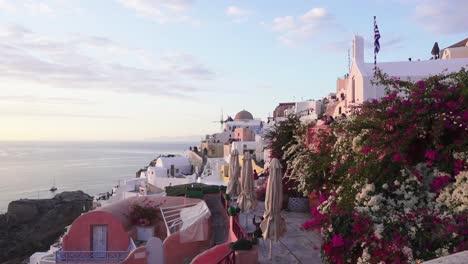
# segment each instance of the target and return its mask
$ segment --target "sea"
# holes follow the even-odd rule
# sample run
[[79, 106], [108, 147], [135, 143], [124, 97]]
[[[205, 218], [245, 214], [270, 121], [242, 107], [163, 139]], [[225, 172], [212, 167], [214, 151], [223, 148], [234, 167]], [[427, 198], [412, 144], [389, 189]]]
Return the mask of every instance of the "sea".
[[129, 178], [134, 178], [138, 170], [146, 166], [160, 154], [181, 154], [191, 146], [196, 146], [197, 142], [0, 142], [0, 213], [6, 213], [10, 201], [24, 198], [39, 199], [50, 198], [55, 195], [49, 189], [55, 184], [58, 189], [55, 194], [65, 191], [81, 190], [93, 196], [106, 192], [111, 191], [112, 187]]

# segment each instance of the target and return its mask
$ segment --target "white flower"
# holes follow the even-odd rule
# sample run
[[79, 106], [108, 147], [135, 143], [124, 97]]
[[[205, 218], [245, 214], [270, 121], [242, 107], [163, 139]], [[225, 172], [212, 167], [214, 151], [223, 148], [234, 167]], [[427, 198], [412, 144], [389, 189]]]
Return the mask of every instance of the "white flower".
[[402, 248], [402, 250], [404, 254], [408, 257], [408, 262], [410, 263], [414, 260], [413, 257], [413, 253], [412, 249], [406, 246]]
[[456, 212], [462, 212], [468, 209], [468, 171], [463, 171], [455, 177], [456, 181], [453, 183], [447, 186], [441, 191], [439, 196], [437, 199], [437, 203], [439, 203], [438, 207], [445, 206], [450, 209]]
[[388, 189], [388, 184], [386, 183], [382, 185], [382, 188], [386, 190]]
[[382, 239], [382, 234], [384, 231], [384, 225], [382, 224], [374, 224], [374, 234], [378, 239]]
[[370, 262], [371, 258], [371, 257], [368, 251], [368, 248], [367, 247], [363, 249], [363, 251], [362, 255], [358, 258], [357, 263], [360, 264], [366, 264]]

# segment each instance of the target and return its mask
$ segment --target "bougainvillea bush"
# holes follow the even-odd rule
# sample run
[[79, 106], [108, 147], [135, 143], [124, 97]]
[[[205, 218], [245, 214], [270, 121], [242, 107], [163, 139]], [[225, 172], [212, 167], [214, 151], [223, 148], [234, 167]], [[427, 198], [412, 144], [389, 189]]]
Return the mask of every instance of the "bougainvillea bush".
[[[313, 158], [297, 180], [315, 182], [309, 178], [320, 176], [321, 186], [302, 183], [302, 191], [321, 193], [321, 204], [312, 210], [313, 220], [304, 224], [305, 228], [319, 228], [323, 237], [322, 254], [325, 263], [413, 263], [450, 254], [468, 249], [468, 72], [463, 69], [457, 73], [436, 75], [415, 83], [391, 78], [378, 73], [378, 82], [386, 87], [386, 96], [380, 99], [366, 102], [354, 109], [354, 114], [346, 120], [333, 123], [326, 132], [315, 135], [322, 138], [318, 148], [312, 148]], [[312, 165], [317, 159], [319, 165]]]
[[157, 204], [150, 200], [145, 200], [140, 204], [131, 204], [129, 209], [130, 213], [128, 215], [129, 220], [132, 225], [147, 226], [153, 225], [158, 221], [162, 220], [162, 216], [160, 211], [160, 207], [165, 201], [158, 203]]

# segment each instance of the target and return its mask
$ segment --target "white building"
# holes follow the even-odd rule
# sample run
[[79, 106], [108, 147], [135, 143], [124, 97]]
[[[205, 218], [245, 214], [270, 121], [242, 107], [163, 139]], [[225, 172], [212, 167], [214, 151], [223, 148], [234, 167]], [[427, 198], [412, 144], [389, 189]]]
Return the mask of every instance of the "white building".
[[233, 150], [237, 150], [242, 156], [242, 153], [247, 152], [247, 151], [252, 153], [251, 154], [255, 153], [257, 149], [258, 143], [257, 141], [235, 141], [231, 143], [231, 153]]
[[278, 117], [274, 120], [277, 122], [281, 122], [286, 120], [287, 116], [294, 115], [298, 116], [301, 122], [306, 123], [317, 120], [322, 113], [322, 100], [307, 100], [305, 101], [295, 102], [293, 106], [284, 110], [284, 117]]
[[246, 110], [242, 110], [235, 115], [234, 119], [229, 117], [224, 123], [224, 127], [221, 132], [206, 136], [204, 142], [213, 143], [220, 143], [224, 144], [235, 138], [234, 132], [236, 128], [248, 128], [252, 130], [256, 134], [261, 134], [263, 130], [263, 121], [256, 119], [254, 119], [252, 114]]
[[181, 156], [172, 155], [170, 156], [162, 156], [157, 158], [154, 166], [150, 166], [147, 168], [146, 177], [149, 179], [153, 177], [176, 177], [186, 175], [191, 175], [193, 169], [187, 157]]
[[468, 58], [468, 38], [465, 39], [457, 43], [446, 48], [441, 51], [441, 58], [444, 59], [464, 58]]
[[[343, 79], [338, 79], [337, 96], [336, 100], [340, 101], [334, 111], [334, 115], [339, 114], [337, 110], [341, 107], [341, 113], [347, 113], [350, 109], [350, 107], [371, 99], [377, 99], [383, 97], [385, 94], [384, 86], [376, 85], [371, 83], [374, 77], [374, 64], [364, 62], [364, 41], [361, 36], [357, 35], [353, 38], [352, 51], [352, 64], [349, 74]], [[427, 77], [445, 72], [448, 73], [459, 71], [462, 67], [468, 67], [468, 57], [462, 57], [453, 58], [447, 55], [445, 59], [434, 60], [412, 61], [384, 62], [377, 62], [377, 68], [390, 77], [396, 77], [403, 80], [417, 81]], [[341, 94], [344, 94], [344, 99], [341, 101]]]

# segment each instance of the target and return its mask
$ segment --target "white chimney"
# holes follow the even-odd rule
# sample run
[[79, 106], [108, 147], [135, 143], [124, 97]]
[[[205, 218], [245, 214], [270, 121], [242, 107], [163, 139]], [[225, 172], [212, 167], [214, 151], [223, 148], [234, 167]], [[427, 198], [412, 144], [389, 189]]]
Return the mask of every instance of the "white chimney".
[[364, 62], [364, 42], [363, 37], [359, 36], [360, 35], [355, 35], [353, 39], [353, 45], [352, 52], [353, 50], [352, 57], [353, 61], [358, 64], [363, 64]]

